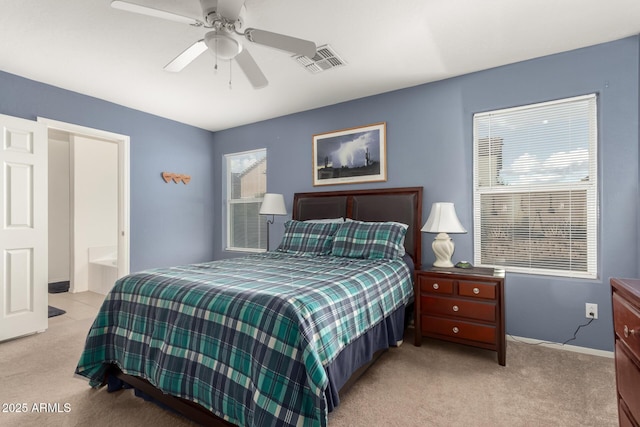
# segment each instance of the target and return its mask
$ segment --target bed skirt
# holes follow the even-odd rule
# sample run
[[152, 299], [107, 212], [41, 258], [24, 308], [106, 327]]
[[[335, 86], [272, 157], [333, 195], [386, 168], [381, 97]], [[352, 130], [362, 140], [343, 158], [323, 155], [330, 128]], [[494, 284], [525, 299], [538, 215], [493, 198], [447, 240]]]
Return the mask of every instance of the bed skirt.
[[405, 325], [405, 306], [398, 309], [342, 350], [334, 361], [325, 369], [330, 382], [325, 392], [326, 401], [329, 413], [340, 404], [339, 392], [344, 392], [352, 384], [348, 382], [354, 372], [376, 359], [375, 354], [381, 350], [385, 350], [396, 345], [403, 340]]

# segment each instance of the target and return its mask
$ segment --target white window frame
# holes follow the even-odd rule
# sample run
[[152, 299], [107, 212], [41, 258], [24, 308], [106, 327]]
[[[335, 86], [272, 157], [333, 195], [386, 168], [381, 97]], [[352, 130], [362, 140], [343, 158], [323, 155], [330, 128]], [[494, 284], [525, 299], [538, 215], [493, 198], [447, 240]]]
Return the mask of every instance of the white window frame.
[[[597, 126], [598, 122], [597, 101], [596, 93], [582, 96], [474, 114], [473, 119], [473, 175], [474, 201], [473, 205], [474, 215], [474, 263], [478, 266], [499, 267], [511, 272], [531, 274], [594, 279], [598, 277], [598, 221], [599, 216], [598, 205], [598, 172], [597, 168], [598, 136]], [[480, 135], [478, 129], [478, 120], [500, 120], [500, 115], [504, 113], [525, 112], [530, 109], [556, 105], [571, 102], [588, 102], [590, 120], [588, 143], [588, 180], [580, 182], [560, 183], [535, 183], [506, 185], [490, 172], [484, 176], [483, 184], [479, 184], [480, 178], [479, 144], [481, 140], [486, 139], [487, 135]], [[586, 271], [548, 268], [543, 268], [534, 264], [527, 267], [485, 262], [482, 261], [483, 233], [481, 199], [482, 195], [500, 195], [507, 197], [511, 194], [520, 196], [524, 193], [530, 194], [544, 192], [548, 193], [551, 200], [551, 192], [570, 190], [586, 192], [586, 260], [583, 258]], [[495, 161], [500, 163], [489, 168], [503, 169], [502, 157]], [[486, 163], [494, 161], [492, 155], [484, 153], [489, 159], [483, 160], [485, 169]], [[489, 140], [501, 137], [489, 133]], [[566, 241], [572, 241], [570, 236]], [[489, 147], [493, 146], [491, 141]]]
[[[267, 157], [267, 152], [266, 148], [259, 149], [230, 153], [224, 155], [225, 161], [225, 175], [224, 175], [226, 194], [226, 206], [225, 213], [226, 219], [225, 250], [230, 251], [247, 252], [256, 253], [265, 252], [267, 248], [254, 248], [236, 247], [229, 245], [232, 241], [232, 220], [231, 209], [234, 204], [254, 203], [262, 203], [263, 197], [254, 198], [231, 199], [232, 191], [231, 167], [230, 163], [234, 158], [255, 153], [264, 153], [265, 160]], [[267, 188], [266, 175], [265, 177], [265, 193]]]

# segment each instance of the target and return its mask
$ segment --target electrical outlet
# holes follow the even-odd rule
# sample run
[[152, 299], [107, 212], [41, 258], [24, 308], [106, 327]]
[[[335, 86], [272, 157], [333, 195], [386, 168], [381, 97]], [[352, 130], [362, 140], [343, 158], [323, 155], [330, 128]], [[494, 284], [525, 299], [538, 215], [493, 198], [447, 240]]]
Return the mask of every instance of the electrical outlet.
[[585, 306], [585, 314], [586, 318], [591, 318], [598, 319], [598, 305], [593, 303], [586, 303]]

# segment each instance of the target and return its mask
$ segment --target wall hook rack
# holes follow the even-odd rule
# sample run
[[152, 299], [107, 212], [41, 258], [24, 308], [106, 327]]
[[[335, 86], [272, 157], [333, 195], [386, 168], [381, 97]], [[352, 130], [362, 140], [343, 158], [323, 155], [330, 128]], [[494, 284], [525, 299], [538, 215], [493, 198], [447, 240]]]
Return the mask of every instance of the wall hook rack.
[[169, 172], [162, 172], [162, 177], [166, 183], [172, 182], [172, 181], [177, 184], [177, 183], [181, 182], [186, 185], [187, 184], [191, 181], [191, 175], [173, 173]]

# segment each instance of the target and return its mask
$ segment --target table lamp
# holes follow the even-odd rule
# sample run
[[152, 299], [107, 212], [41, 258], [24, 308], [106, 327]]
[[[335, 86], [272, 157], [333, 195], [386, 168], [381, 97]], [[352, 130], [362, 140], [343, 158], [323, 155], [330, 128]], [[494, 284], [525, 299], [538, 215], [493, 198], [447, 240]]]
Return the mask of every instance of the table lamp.
[[447, 233], [465, 233], [467, 232], [461, 224], [456, 214], [454, 204], [447, 202], [437, 202], [432, 204], [431, 212], [426, 222], [420, 231], [428, 233], [438, 233], [433, 242], [432, 247], [436, 257], [433, 267], [453, 267], [451, 260], [454, 250], [454, 243]]
[[274, 223], [274, 215], [287, 215], [283, 194], [265, 193], [264, 195], [262, 204], [259, 211], [259, 215], [271, 215], [273, 218], [267, 220], [267, 252], [269, 249], [269, 226]]

